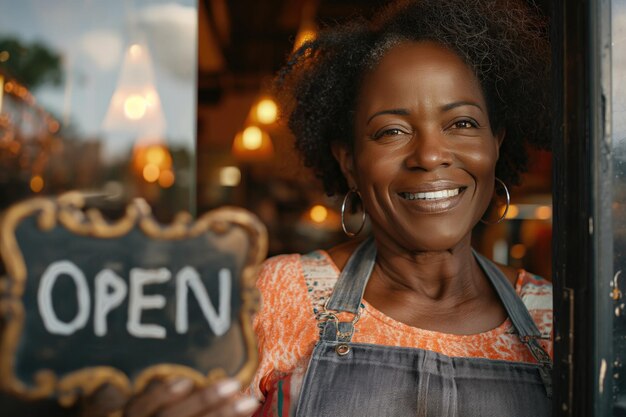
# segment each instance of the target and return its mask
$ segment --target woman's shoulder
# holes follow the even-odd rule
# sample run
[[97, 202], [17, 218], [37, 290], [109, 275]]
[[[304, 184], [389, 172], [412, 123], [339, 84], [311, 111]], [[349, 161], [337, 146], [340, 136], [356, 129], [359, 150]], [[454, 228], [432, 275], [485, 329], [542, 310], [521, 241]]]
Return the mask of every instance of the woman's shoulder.
[[552, 283], [546, 279], [522, 269], [496, 263], [496, 265], [515, 289], [518, 294], [522, 297], [529, 294], [540, 294], [544, 296], [548, 296], [551, 301], [552, 293]]
[[548, 280], [524, 270], [519, 270], [517, 279], [515, 285], [515, 289], [526, 305], [529, 310], [552, 310], [552, 291], [553, 293], [552, 283]]
[[330, 277], [337, 277], [339, 271], [332, 258], [327, 251], [319, 249], [305, 254], [284, 254], [271, 257], [264, 261], [261, 266], [257, 285], [261, 287], [271, 285], [275, 290], [284, 285], [298, 285], [312, 279]]

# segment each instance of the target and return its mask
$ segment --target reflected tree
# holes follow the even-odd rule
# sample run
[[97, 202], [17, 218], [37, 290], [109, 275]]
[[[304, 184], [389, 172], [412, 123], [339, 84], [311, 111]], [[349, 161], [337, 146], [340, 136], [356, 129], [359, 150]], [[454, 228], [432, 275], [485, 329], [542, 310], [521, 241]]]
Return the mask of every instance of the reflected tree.
[[31, 89], [35, 89], [40, 86], [45, 84], [60, 85], [62, 78], [62, 56], [40, 42], [26, 43], [14, 38], [0, 38], [0, 70], [10, 77], [17, 80]]

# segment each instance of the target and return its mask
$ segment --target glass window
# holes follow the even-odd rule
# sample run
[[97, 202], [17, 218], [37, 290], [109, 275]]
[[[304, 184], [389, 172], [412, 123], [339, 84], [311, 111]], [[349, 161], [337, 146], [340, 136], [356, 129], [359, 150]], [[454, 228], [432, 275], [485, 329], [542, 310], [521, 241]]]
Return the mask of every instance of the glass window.
[[108, 202], [125, 202], [135, 197], [144, 197], [152, 206], [158, 218], [166, 219], [179, 210], [194, 208], [194, 181], [197, 11], [196, 0], [159, 0], [61, 1], [23, 0], [2, 8], [0, 22], [0, 209], [16, 200], [37, 194], [54, 194], [77, 189]]

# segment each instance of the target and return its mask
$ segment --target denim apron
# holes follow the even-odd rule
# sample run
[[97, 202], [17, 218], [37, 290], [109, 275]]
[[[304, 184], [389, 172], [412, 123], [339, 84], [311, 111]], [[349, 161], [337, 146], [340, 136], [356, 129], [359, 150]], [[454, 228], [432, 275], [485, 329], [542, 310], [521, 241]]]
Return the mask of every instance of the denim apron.
[[[537, 364], [475, 358], [453, 357], [422, 349], [355, 343], [351, 341], [365, 287], [374, 266], [376, 255], [376, 243], [370, 238], [357, 248], [341, 273], [331, 296], [326, 303], [320, 340], [314, 348], [304, 380], [296, 412], [297, 417], [378, 417], [401, 416], [436, 417], [551, 417], [551, 359], [537, 341], [540, 337], [540, 333], [524, 304], [500, 270], [490, 261], [474, 251], [474, 255], [499, 296], [521, 340], [537, 360]], [[335, 312], [350, 312], [355, 318], [349, 322], [339, 322]]]

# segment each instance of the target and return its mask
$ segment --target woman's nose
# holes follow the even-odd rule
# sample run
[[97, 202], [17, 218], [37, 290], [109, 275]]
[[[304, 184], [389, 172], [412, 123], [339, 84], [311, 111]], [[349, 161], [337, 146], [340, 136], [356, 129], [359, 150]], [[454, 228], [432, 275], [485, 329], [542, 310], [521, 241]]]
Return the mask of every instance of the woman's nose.
[[409, 153], [406, 158], [405, 162], [408, 169], [420, 169], [430, 171], [443, 166], [448, 166], [452, 164], [452, 153], [449, 148], [445, 135], [439, 131], [424, 132], [418, 133], [411, 141]]

